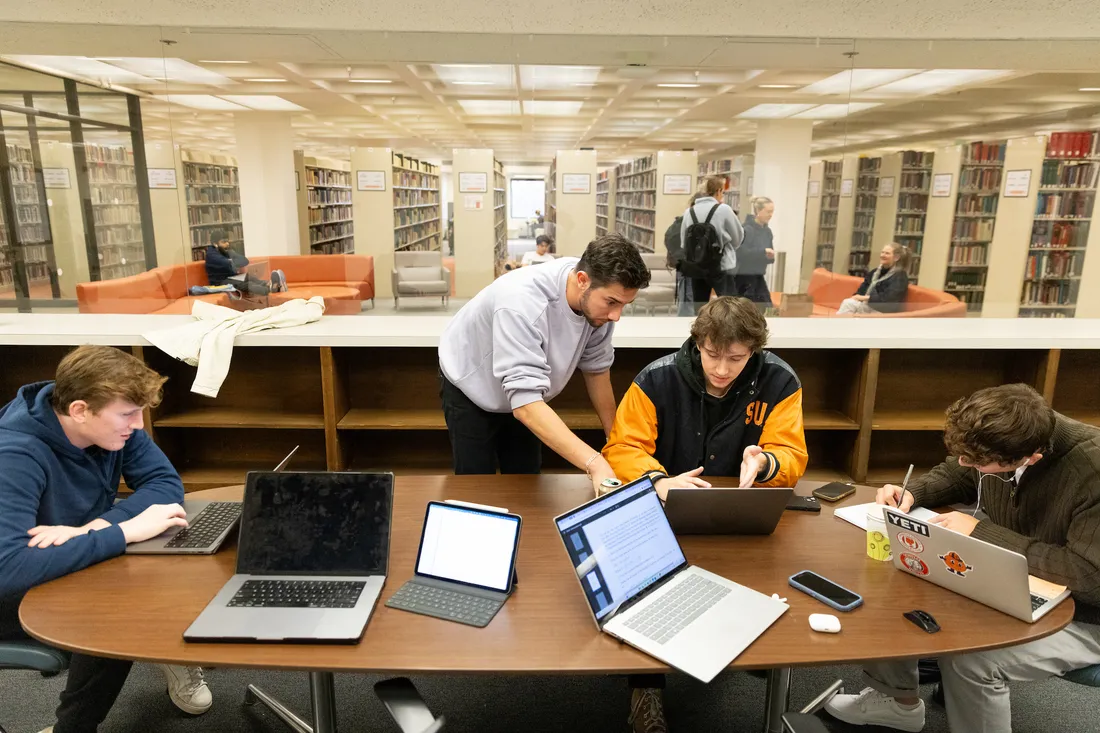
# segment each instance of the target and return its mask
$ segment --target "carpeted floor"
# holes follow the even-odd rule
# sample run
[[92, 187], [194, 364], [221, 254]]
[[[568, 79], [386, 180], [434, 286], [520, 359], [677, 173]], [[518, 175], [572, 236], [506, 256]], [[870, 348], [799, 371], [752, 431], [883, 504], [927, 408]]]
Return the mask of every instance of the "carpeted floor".
[[[622, 677], [427, 677], [414, 680], [434, 713], [447, 716], [446, 733], [627, 732], [628, 693]], [[160, 673], [148, 665], [137, 665], [111, 715], [100, 729], [101, 733], [189, 733], [200, 731], [223, 733], [282, 733], [288, 729], [263, 706], [245, 707], [242, 702], [245, 685], [251, 681], [283, 701], [302, 717], [309, 718], [307, 675], [222, 669], [210, 670], [207, 676], [216, 703], [202, 718], [188, 718], [174, 708], [166, 695]], [[764, 681], [741, 673], [728, 673], [705, 686], [681, 675], [671, 676], [666, 694], [666, 708], [671, 732], [758, 732], [763, 724]], [[1100, 732], [1100, 691], [1056, 680], [1017, 686], [1013, 691], [1015, 733]], [[4, 672], [0, 674], [0, 723], [11, 733], [35, 733], [52, 722], [52, 713], [64, 678], [46, 679], [25, 672]], [[371, 689], [378, 677], [365, 675], [337, 675], [338, 718], [342, 733], [397, 731]], [[839, 675], [852, 691], [859, 691], [858, 670], [853, 667], [795, 670], [792, 707], [800, 707]], [[948, 731], [944, 710], [929, 702], [926, 733], [940, 733]], [[831, 731], [884, 731], [851, 727], [824, 717]], [[922, 690], [927, 702], [932, 690]]]

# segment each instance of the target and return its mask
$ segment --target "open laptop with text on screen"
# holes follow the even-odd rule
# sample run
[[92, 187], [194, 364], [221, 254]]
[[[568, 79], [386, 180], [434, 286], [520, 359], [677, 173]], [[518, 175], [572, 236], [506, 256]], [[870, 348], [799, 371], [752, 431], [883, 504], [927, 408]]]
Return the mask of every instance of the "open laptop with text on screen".
[[788, 608], [787, 604], [687, 563], [649, 478], [644, 477], [555, 518], [556, 525], [598, 629], [702, 681], [709, 682], [776, 621]]
[[394, 477], [392, 473], [316, 472], [248, 473], [241, 523], [236, 573], [183, 634], [186, 641], [355, 643], [362, 635], [384, 584], [388, 566]]

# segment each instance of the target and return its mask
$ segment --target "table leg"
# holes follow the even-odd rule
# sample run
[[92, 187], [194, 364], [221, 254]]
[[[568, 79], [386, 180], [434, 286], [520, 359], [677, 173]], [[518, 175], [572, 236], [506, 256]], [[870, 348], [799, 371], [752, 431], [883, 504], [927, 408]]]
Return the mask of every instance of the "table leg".
[[767, 671], [766, 705], [765, 714], [764, 733], [783, 733], [782, 715], [789, 710], [790, 691], [792, 670], [788, 667], [771, 669]]
[[268, 708], [287, 725], [297, 733], [313, 733], [313, 729], [303, 720], [287, 708], [283, 704], [254, 685], [249, 684], [247, 688], [245, 699], [245, 705], [252, 705], [259, 701]]
[[313, 733], [337, 733], [334, 680], [334, 674], [330, 672], [310, 672], [310, 690], [313, 719]]

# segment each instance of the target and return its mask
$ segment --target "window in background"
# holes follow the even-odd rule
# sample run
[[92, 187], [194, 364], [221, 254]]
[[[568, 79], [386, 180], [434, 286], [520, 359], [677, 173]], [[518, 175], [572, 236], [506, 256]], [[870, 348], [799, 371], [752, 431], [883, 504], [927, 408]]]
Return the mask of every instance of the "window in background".
[[513, 178], [510, 182], [510, 219], [530, 219], [535, 217], [535, 212], [543, 209], [545, 205], [546, 185], [545, 178]]

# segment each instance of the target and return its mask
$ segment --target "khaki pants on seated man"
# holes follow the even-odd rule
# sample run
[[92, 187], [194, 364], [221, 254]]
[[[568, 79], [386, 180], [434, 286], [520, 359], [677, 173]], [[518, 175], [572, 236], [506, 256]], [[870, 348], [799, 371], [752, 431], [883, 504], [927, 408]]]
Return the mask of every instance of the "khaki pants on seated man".
[[[1009, 733], [1011, 729], [1009, 682], [1034, 682], [1100, 663], [1100, 626], [1075, 621], [1063, 630], [1046, 638], [1018, 646], [976, 653], [941, 657], [939, 662], [950, 730], [959, 733]], [[840, 696], [826, 708], [831, 715], [850, 723], [880, 725], [906, 731], [921, 731], [925, 721], [924, 703], [918, 698], [918, 664], [914, 661], [872, 663], [864, 667], [864, 679], [868, 687], [858, 696]]]

